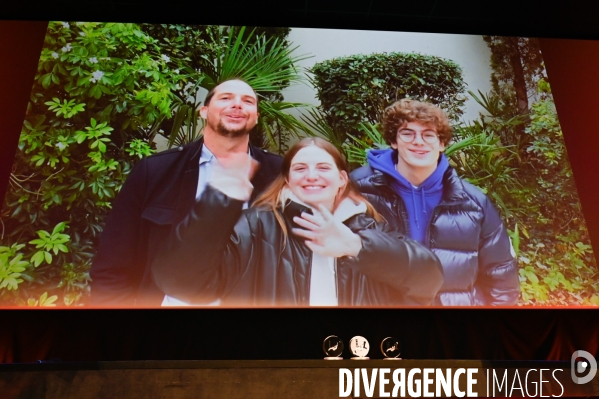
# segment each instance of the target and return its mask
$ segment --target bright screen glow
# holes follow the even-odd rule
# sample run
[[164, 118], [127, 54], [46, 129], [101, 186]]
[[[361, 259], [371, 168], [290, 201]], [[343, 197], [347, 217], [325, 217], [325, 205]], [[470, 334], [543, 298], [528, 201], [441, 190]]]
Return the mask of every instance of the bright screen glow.
[[[166, 306], [255, 307], [363, 306], [386, 307], [429, 306], [589, 306], [599, 305], [597, 269], [538, 42], [534, 38], [292, 28], [261, 28], [73, 22], [50, 22], [20, 139], [3, 209], [0, 245], [0, 303], [2, 307], [27, 306], [161, 307]], [[303, 138], [317, 136], [330, 143], [294, 147]], [[280, 186], [276, 186], [282, 156], [289, 152]], [[258, 170], [246, 160], [249, 139], [251, 156], [261, 164]], [[343, 154], [349, 163], [345, 172], [337, 154]], [[210, 89], [214, 94], [207, 106], [204, 101]], [[403, 98], [418, 102], [394, 104]]]

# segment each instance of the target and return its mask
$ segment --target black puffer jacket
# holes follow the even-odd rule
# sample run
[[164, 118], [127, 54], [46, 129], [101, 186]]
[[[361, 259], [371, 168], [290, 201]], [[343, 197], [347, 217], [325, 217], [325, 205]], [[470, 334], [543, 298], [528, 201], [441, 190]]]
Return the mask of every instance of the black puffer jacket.
[[[208, 303], [220, 298], [225, 306], [309, 306], [309, 300], [312, 253], [301, 239], [289, 234], [286, 238], [272, 211], [258, 208], [251, 208], [242, 212], [242, 202], [230, 198], [209, 186], [190, 214], [178, 227], [175, 236], [171, 237], [170, 250], [162, 252], [153, 263], [152, 268], [155, 282], [167, 295], [190, 303]], [[363, 247], [356, 258], [337, 258], [337, 278], [338, 300], [340, 306], [381, 306], [430, 305], [443, 281], [441, 267], [436, 256], [418, 243], [395, 232], [389, 233], [384, 230], [386, 226], [363, 214], [358, 214], [348, 219], [345, 224], [361, 238]], [[292, 216], [287, 206], [284, 214], [287, 230], [291, 231]]]
[[[505, 228], [496, 210], [488, 199], [479, 189], [458, 177], [454, 169], [449, 166], [443, 177], [443, 192], [441, 202], [434, 210], [427, 232], [429, 247], [440, 259], [444, 272], [444, 283], [434, 304], [448, 306], [481, 305], [515, 305], [519, 295], [519, 279], [515, 260], [511, 252], [511, 244]], [[393, 228], [404, 234], [409, 234], [408, 215], [402, 199], [392, 190], [390, 179], [387, 175], [369, 166], [365, 166], [352, 172], [351, 179], [362, 193]]]

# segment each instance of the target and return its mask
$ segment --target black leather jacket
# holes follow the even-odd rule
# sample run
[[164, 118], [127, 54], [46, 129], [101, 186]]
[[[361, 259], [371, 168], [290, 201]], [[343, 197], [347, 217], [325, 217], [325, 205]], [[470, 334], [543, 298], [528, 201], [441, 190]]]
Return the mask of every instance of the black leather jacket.
[[[491, 202], [478, 188], [459, 178], [453, 168], [449, 167], [443, 177], [443, 192], [441, 202], [434, 210], [427, 232], [428, 246], [440, 259], [444, 272], [444, 283], [434, 304], [448, 306], [479, 305], [516, 305], [520, 291], [517, 266], [511, 251], [511, 245], [506, 229]], [[389, 223], [391, 227], [404, 234], [409, 234], [408, 216], [403, 199], [391, 189], [390, 178], [385, 174], [367, 165], [352, 172], [351, 178], [361, 192], [375, 208]]]
[[[285, 236], [272, 211], [261, 208], [251, 208], [242, 212], [242, 203], [208, 186], [202, 197], [185, 220], [178, 226], [176, 235], [171, 237], [170, 250], [162, 252], [152, 265], [154, 281], [167, 295], [189, 302], [209, 303], [220, 298], [225, 306], [309, 306], [311, 260], [312, 253], [301, 239], [291, 234]], [[340, 306], [379, 306], [430, 305], [443, 281], [441, 267], [436, 256], [418, 243], [399, 234], [386, 232], [386, 226], [361, 213], [348, 219], [345, 224], [361, 238], [363, 247], [356, 258], [337, 258], [337, 279], [338, 301]], [[287, 206], [283, 215], [288, 232], [293, 227]]]

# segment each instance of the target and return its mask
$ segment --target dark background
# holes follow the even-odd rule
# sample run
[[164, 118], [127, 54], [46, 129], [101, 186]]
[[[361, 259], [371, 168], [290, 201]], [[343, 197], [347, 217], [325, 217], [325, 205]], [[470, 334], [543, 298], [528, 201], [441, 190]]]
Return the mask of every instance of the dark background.
[[[401, 338], [404, 358], [471, 359], [535, 359], [568, 360], [574, 350], [582, 349], [599, 355], [599, 311], [594, 309], [297, 309], [225, 310], [221, 309], [147, 310], [0, 310], [0, 362], [25, 362], [57, 358], [68, 361], [175, 359], [306, 359], [322, 357], [321, 344], [326, 335], [337, 334], [346, 342], [354, 335], [364, 335], [372, 344], [371, 357], [380, 358], [377, 348], [382, 338], [391, 335]], [[599, 2], [571, 1], [550, 4], [545, 1], [480, 1], [422, 0], [417, 2], [370, 0], [306, 0], [287, 3], [260, 0], [219, 2], [172, 0], [167, 2], [106, 0], [62, 1], [9, 0], [0, 8], [0, 199], [4, 192], [45, 32], [47, 20], [75, 20], [306, 27], [416, 31], [429, 32], [531, 36], [544, 37], [541, 46], [595, 253], [599, 251], [599, 180], [596, 167], [599, 139], [599, 41], [555, 39], [599, 39]]]

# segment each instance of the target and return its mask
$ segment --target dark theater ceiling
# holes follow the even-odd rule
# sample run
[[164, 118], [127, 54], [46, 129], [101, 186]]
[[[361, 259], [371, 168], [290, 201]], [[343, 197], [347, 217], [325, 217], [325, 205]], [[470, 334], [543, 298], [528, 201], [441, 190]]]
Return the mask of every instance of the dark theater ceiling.
[[391, 30], [530, 36], [599, 39], [599, 1], [497, 0], [422, 0], [418, 1], [386, 0], [300, 0], [290, 1], [260, 0], [229, 1], [183, 0], [3, 0], [0, 9], [0, 19], [37, 20], [162, 22], [199, 24], [249, 25]]

